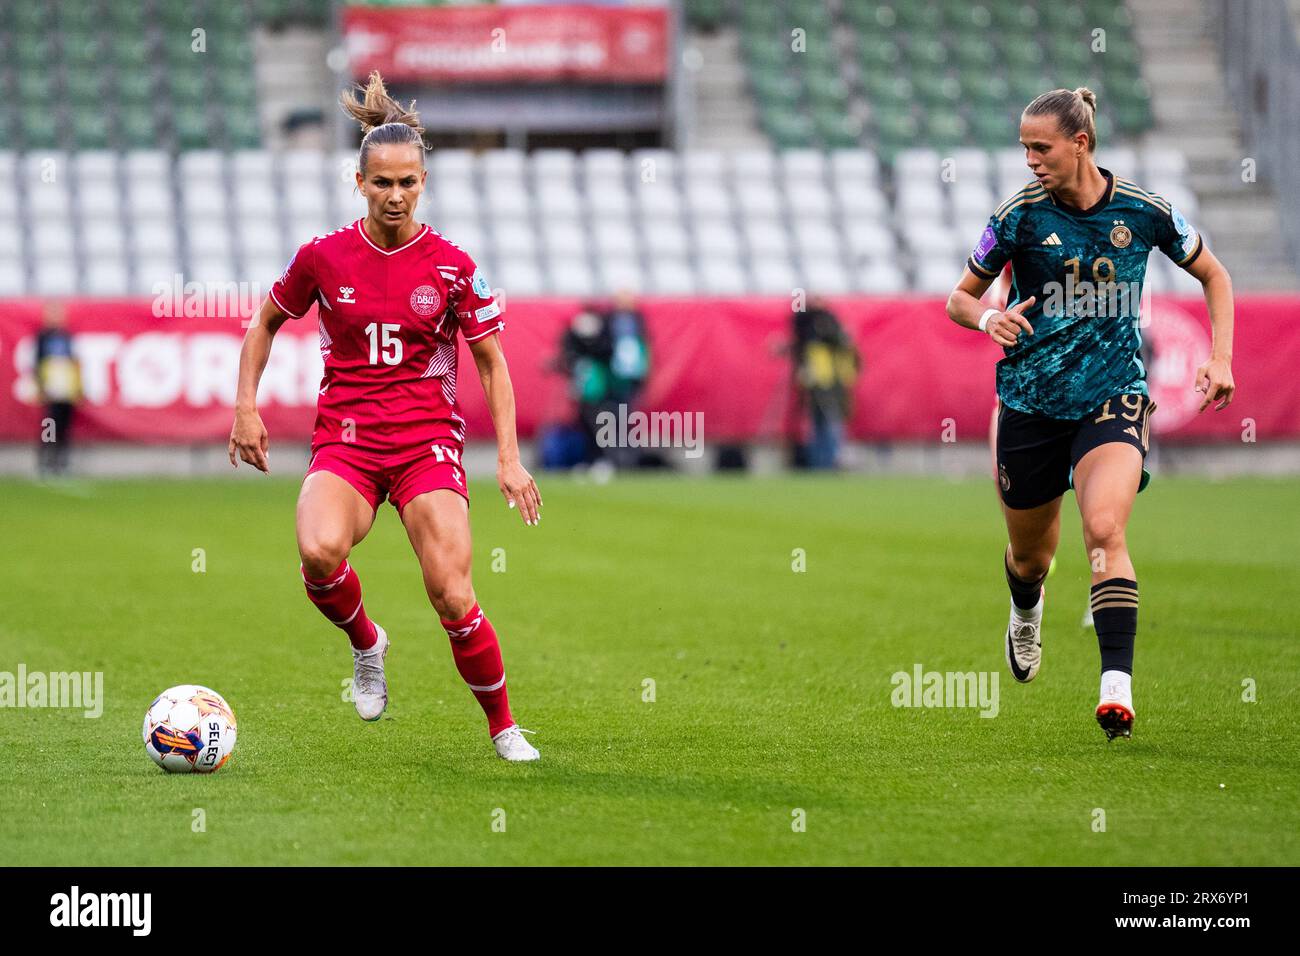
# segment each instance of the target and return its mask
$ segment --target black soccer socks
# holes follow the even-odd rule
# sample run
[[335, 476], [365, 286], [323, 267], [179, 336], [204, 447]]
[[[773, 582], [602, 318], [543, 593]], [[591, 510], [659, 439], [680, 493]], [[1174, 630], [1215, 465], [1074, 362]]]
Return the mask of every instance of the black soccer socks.
[[1038, 604], [1042, 584], [1046, 577], [1046, 573], [1035, 581], [1024, 581], [1014, 573], [1004, 555], [1004, 566], [1008, 584], [1014, 604], [1021, 610], [1031, 610]]
[[1101, 671], [1115, 670], [1131, 675], [1138, 614], [1138, 590], [1136, 581], [1120, 578], [1112, 578], [1091, 586], [1091, 608], [1101, 656]]

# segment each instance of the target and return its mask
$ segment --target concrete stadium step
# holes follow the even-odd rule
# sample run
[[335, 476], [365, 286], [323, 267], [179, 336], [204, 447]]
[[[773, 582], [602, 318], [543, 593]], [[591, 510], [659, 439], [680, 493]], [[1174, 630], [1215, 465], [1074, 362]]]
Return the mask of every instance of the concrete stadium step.
[[1199, 222], [1233, 274], [1234, 288], [1240, 291], [1276, 291], [1300, 289], [1295, 263], [1281, 240], [1281, 225], [1274, 193], [1266, 183], [1242, 183], [1242, 161], [1249, 155], [1237, 116], [1228, 98], [1214, 33], [1213, 11], [1208, 0], [1145, 0], [1127, 5], [1134, 18], [1134, 34], [1142, 50], [1142, 72], [1151, 89], [1155, 129], [1143, 138], [1146, 145], [1176, 147], [1188, 157], [1188, 182], [1200, 202]]
[[687, 62], [695, 61], [695, 68], [688, 70], [693, 90], [694, 107], [684, 138], [692, 148], [749, 149], [765, 147], [769, 144], [759, 125], [757, 108], [748, 88], [748, 75], [741, 58], [739, 31], [734, 28], [722, 28], [711, 34], [692, 33], [687, 43]]

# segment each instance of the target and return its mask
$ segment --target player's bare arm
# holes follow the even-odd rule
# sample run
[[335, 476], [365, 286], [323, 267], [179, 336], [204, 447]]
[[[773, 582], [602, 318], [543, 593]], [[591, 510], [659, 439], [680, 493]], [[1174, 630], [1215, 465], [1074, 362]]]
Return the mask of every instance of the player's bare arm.
[[[1034, 303], [1035, 297], [1030, 297], [1006, 311], [988, 308], [980, 301], [994, 280], [978, 276], [968, 266], [947, 301], [947, 314], [952, 321], [966, 328], [985, 331], [999, 346], [1013, 347], [1021, 330], [1032, 336], [1034, 329], [1022, 313]], [[982, 320], [987, 313], [987, 321]]]
[[256, 406], [257, 388], [267, 363], [275, 334], [289, 317], [276, 307], [273, 301], [268, 297], [249, 324], [241, 350], [234, 423], [228, 445], [228, 452], [232, 467], [237, 467], [237, 457], [269, 475], [269, 437]]
[[497, 335], [493, 334], [470, 344], [495, 430], [498, 450], [498, 483], [503, 496], [511, 508], [518, 506], [521, 517], [529, 525], [536, 525], [540, 519], [541, 497], [535, 481], [520, 461], [516, 432], [515, 405], [513, 389], [506, 361]]
[[1233, 341], [1234, 314], [1231, 279], [1227, 270], [1208, 248], [1203, 248], [1186, 271], [1201, 282], [1212, 324], [1212, 341], [1211, 356], [1196, 370], [1194, 387], [1205, 395], [1197, 412], [1202, 412], [1217, 400], [1216, 411], [1226, 408], [1233, 400], [1235, 389], [1231, 368]]

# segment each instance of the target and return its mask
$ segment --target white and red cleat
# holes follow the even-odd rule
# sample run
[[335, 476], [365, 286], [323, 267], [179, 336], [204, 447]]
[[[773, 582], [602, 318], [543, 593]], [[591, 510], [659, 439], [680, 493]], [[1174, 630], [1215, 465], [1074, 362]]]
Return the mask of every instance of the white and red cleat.
[[1135, 715], [1132, 702], [1131, 687], [1131, 675], [1118, 671], [1107, 671], [1102, 674], [1100, 700], [1095, 713], [1097, 721], [1110, 740], [1120, 737], [1131, 738]]

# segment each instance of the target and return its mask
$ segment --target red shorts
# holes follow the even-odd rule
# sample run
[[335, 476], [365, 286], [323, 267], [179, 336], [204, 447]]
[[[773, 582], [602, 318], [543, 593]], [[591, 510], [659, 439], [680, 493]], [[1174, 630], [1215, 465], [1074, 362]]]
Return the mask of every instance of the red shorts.
[[341, 477], [360, 493], [376, 512], [387, 496], [400, 513], [407, 503], [419, 494], [440, 489], [451, 489], [468, 500], [468, 493], [461, 461], [462, 448], [455, 445], [433, 445], [391, 454], [364, 451], [349, 443], [332, 443], [314, 449], [306, 474], [327, 471]]

